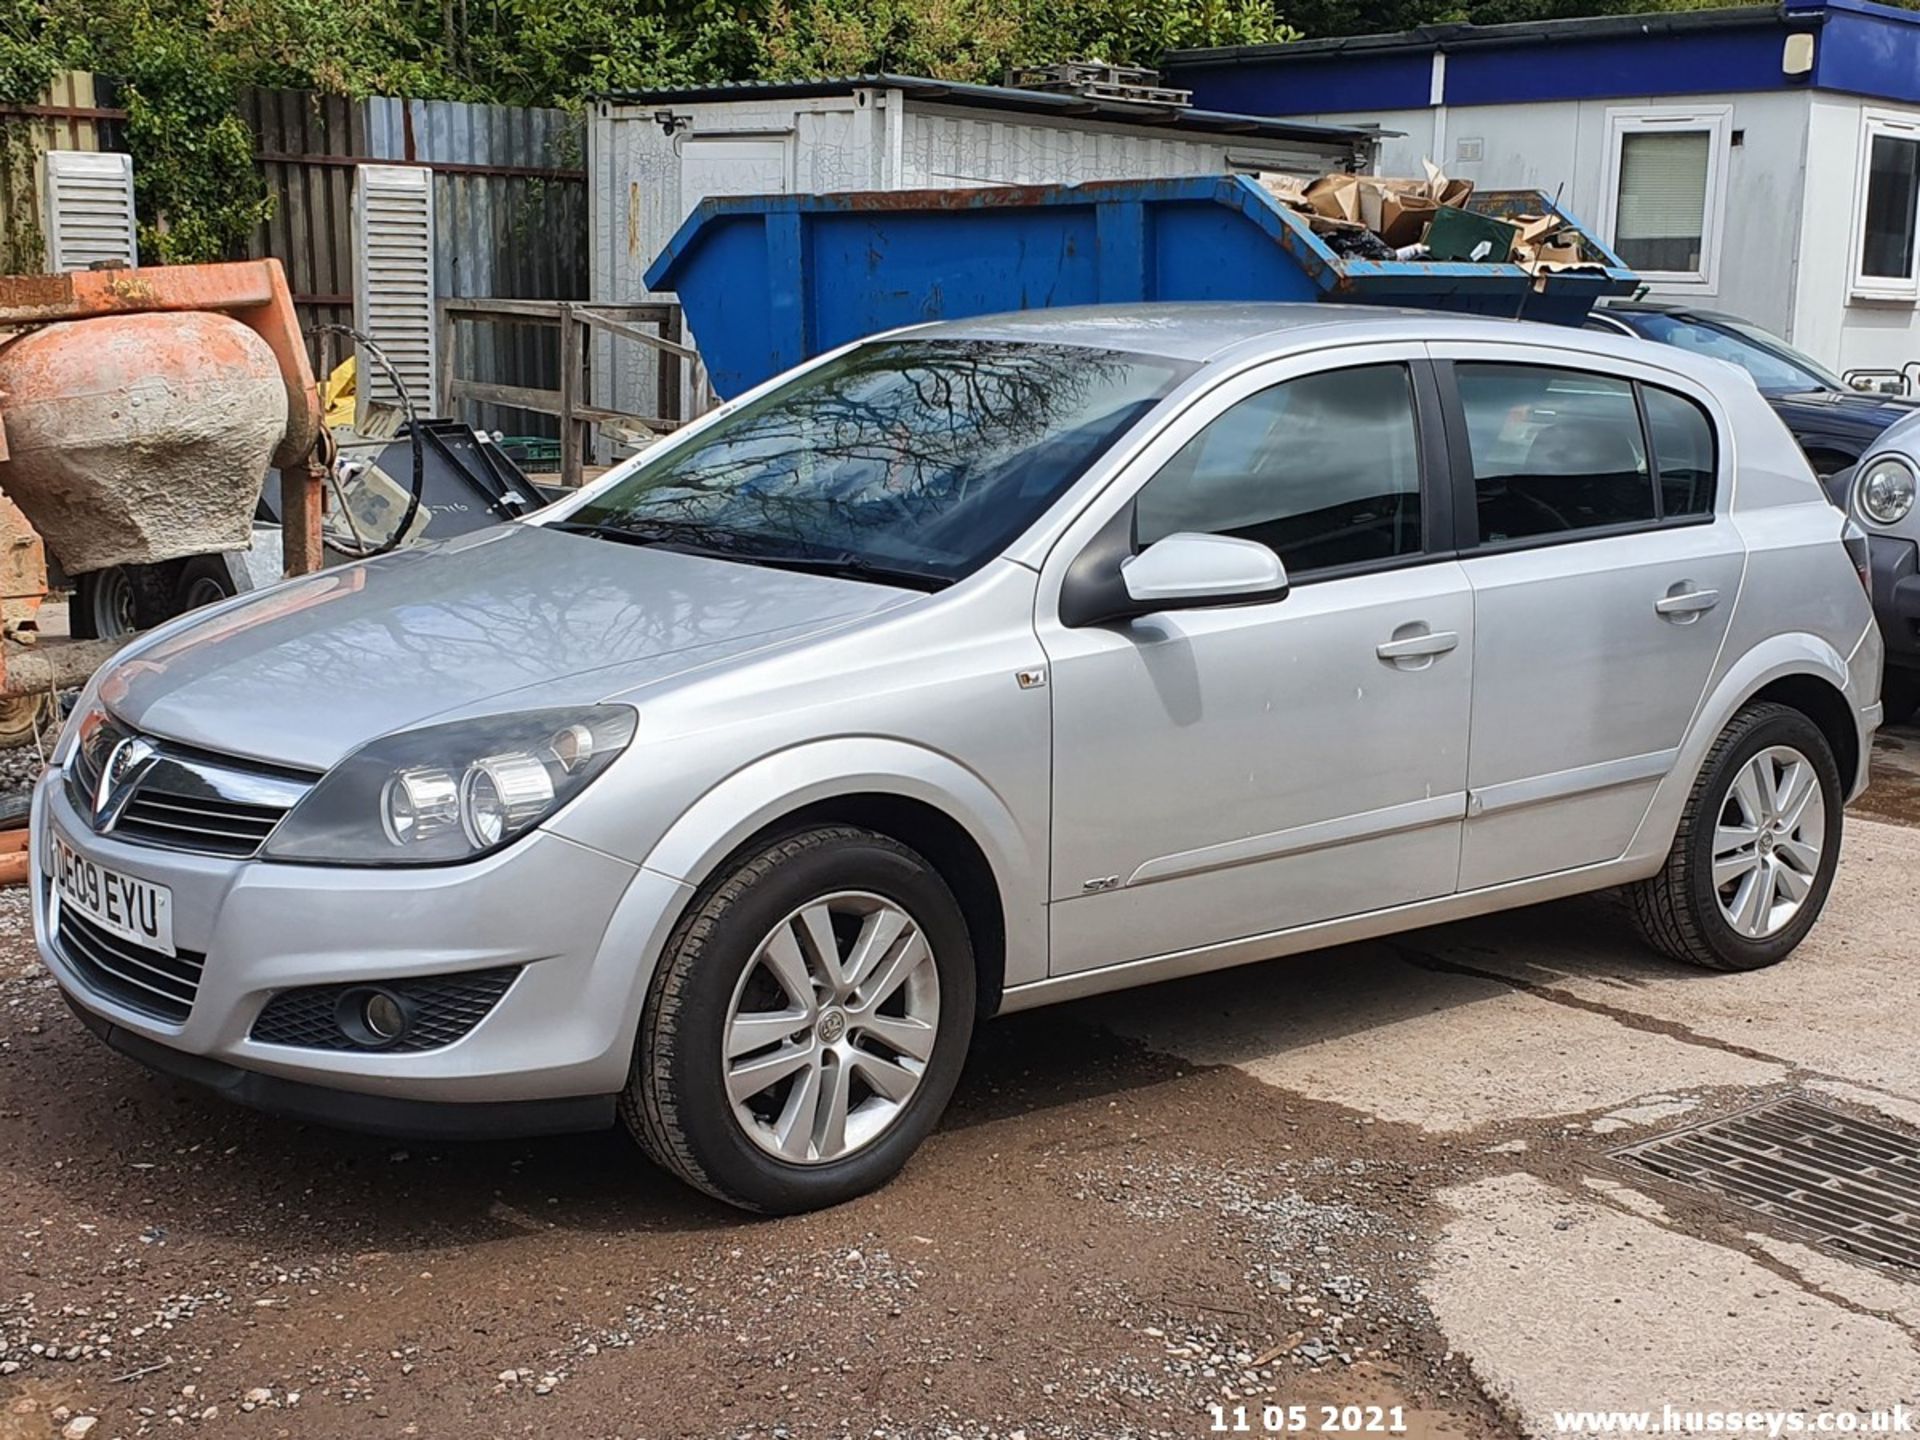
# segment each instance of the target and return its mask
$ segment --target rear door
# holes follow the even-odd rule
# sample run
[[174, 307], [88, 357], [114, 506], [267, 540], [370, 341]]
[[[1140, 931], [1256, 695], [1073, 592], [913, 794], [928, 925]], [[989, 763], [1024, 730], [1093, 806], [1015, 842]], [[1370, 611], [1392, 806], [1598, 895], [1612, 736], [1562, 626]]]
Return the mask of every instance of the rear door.
[[1677, 752], [1718, 658], [1742, 580], [1745, 548], [1727, 512], [1732, 472], [1717, 406], [1710, 395], [1668, 372], [1531, 346], [1434, 345], [1447, 409], [1459, 550], [1473, 596], [1476, 649], [1460, 889], [1468, 890], [1611, 860], [1625, 851]]

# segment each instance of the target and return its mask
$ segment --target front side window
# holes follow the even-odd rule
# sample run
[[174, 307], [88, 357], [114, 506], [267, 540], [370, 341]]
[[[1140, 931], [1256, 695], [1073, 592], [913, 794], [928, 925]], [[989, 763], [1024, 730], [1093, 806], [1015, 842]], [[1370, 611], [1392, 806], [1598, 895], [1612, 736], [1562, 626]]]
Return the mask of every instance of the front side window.
[[1866, 130], [1866, 168], [1864, 193], [1861, 199], [1861, 235], [1855, 288], [1910, 295], [1915, 289], [1916, 212], [1920, 207], [1920, 130], [1907, 126], [1869, 121]]
[[1654, 490], [1631, 382], [1572, 370], [1501, 364], [1460, 364], [1454, 369], [1468, 434], [1480, 540], [1495, 543], [1655, 520]]
[[998, 554], [1194, 367], [1176, 360], [1084, 347], [983, 339], [897, 341], [863, 346], [794, 379], [637, 468], [562, 520], [555, 528], [777, 567], [804, 569], [934, 588], [964, 577]]
[[1273, 549], [1294, 576], [1419, 553], [1423, 545], [1419, 453], [1411, 378], [1405, 366], [1390, 363], [1311, 375], [1272, 386], [1233, 405], [1187, 442], [1140, 491], [1135, 508], [1136, 542], [1143, 547], [1176, 532], [1201, 532], [1254, 540]]

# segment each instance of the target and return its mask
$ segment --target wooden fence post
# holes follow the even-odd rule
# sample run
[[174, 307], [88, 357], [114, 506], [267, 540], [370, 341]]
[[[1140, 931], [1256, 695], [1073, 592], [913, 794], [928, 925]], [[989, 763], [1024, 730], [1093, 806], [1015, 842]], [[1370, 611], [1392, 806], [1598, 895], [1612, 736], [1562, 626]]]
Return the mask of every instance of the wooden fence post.
[[580, 402], [580, 335], [570, 302], [560, 302], [557, 307], [559, 325], [561, 486], [571, 488], [579, 486], [582, 478], [582, 433], [575, 417], [576, 408]]

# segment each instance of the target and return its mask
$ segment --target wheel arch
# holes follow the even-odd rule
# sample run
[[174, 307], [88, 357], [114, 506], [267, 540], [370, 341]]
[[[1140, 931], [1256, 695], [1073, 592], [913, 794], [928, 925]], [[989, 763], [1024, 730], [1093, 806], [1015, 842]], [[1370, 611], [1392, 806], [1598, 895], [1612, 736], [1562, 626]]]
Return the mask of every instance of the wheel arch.
[[952, 890], [967, 920], [980, 979], [979, 1013], [992, 1015], [1006, 985], [1045, 978], [1045, 849], [1030, 843], [1012, 811], [980, 777], [948, 756], [900, 741], [840, 740], [821, 742], [771, 756], [721, 781], [686, 810], [649, 854], [644, 867], [683, 882], [686, 905], [735, 859], [784, 833], [822, 823], [851, 823], [887, 836], [923, 855]]
[[1671, 845], [1687, 798], [1716, 739], [1745, 705], [1768, 701], [1784, 704], [1807, 715], [1830, 741], [1849, 798], [1857, 790], [1863, 759], [1863, 738], [1848, 661], [1831, 644], [1814, 635], [1799, 632], [1773, 636], [1736, 661], [1703, 700], [1672, 767], [1658, 789], [1626, 858], [1659, 867]]

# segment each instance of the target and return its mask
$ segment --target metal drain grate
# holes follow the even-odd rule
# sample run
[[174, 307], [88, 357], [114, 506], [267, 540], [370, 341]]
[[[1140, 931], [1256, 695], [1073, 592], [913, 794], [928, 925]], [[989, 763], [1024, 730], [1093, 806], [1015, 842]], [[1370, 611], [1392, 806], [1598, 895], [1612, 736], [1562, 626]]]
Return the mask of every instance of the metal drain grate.
[[1881, 1265], [1920, 1271], [1920, 1135], [1868, 1122], [1794, 1096], [1613, 1152], [1614, 1156], [1679, 1183], [1711, 1191], [1797, 1229], [1826, 1246]]

